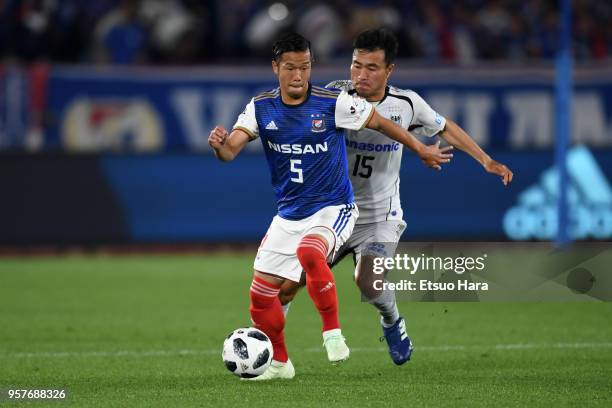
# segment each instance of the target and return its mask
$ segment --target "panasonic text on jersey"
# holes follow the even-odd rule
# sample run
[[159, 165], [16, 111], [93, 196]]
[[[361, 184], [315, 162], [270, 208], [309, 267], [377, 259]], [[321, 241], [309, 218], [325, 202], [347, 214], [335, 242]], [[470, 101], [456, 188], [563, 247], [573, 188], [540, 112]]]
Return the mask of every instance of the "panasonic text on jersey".
[[401, 148], [399, 143], [379, 144], [359, 142], [354, 141], [350, 140], [346, 140], [347, 147], [358, 150], [366, 151], [385, 152], [397, 151]]

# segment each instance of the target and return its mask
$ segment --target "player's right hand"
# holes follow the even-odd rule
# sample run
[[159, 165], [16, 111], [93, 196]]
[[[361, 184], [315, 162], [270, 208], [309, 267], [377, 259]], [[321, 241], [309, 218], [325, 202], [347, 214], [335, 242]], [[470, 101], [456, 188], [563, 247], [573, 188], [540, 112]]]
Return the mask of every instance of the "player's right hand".
[[485, 170], [490, 173], [500, 176], [503, 184], [506, 186], [512, 181], [513, 177], [513, 173], [507, 166], [492, 159], [491, 159], [486, 163], [484, 164]]
[[221, 126], [216, 126], [209, 134], [208, 142], [210, 146], [214, 149], [218, 149], [222, 147], [225, 143], [229, 135], [226, 129]]
[[440, 149], [440, 140], [434, 145], [427, 145], [419, 155], [423, 163], [428, 167], [438, 170], [442, 169], [441, 165], [444, 164], [449, 163], [453, 156], [453, 154], [449, 153], [453, 148], [453, 146], [448, 146]]

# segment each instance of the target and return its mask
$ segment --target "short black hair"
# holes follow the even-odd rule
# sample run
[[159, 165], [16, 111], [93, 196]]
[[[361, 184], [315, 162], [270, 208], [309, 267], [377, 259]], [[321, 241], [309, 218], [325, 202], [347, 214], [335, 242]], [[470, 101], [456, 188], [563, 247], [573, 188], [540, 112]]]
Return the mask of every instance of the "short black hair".
[[297, 52], [310, 51], [312, 56], [311, 46], [309, 41], [301, 35], [295, 32], [291, 32], [283, 35], [276, 41], [274, 43], [272, 47], [272, 56], [274, 61], [278, 61], [283, 53], [290, 52]]
[[372, 52], [380, 49], [384, 51], [385, 55], [385, 61], [387, 65], [392, 64], [398, 54], [398, 40], [392, 31], [386, 28], [379, 28], [375, 29], [372, 29], [361, 32], [355, 39], [353, 45], [353, 49], [363, 49]]

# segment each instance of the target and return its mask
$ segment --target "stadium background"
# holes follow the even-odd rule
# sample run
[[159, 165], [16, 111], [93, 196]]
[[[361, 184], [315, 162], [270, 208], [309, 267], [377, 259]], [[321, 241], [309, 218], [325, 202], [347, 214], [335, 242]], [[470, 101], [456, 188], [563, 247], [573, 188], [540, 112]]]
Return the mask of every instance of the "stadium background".
[[[297, 29], [312, 40], [316, 60], [313, 83], [348, 77], [352, 37], [362, 29], [382, 25], [393, 28], [400, 40], [400, 57], [390, 83], [418, 91], [437, 111], [458, 121], [495, 158], [511, 167], [516, 177], [507, 189], [462, 152], [439, 174], [423, 167], [413, 155], [405, 153], [401, 176], [402, 200], [408, 227], [403, 240], [551, 240], [556, 236], [559, 183], [555, 169], [556, 119], [555, 69], [560, 23], [558, 2], [542, 0], [378, 1], [112, 0], [0, 0], [0, 328], [0, 405], [6, 388], [68, 388], [71, 406], [269, 406], [271, 398], [280, 405], [388, 406], [610, 406], [612, 402], [612, 312], [609, 302], [529, 303], [401, 303], [416, 347], [414, 360], [400, 368], [393, 366], [377, 338], [381, 330], [372, 307], [359, 301], [349, 260], [335, 267], [343, 328], [353, 355], [345, 367], [329, 367], [320, 348], [320, 322], [307, 295], [300, 295], [290, 309], [286, 338], [298, 375], [292, 383], [244, 385], [227, 373], [219, 357], [223, 337], [238, 326], [249, 325], [248, 294], [254, 249], [275, 211], [267, 167], [258, 142], [254, 142], [232, 164], [216, 162], [207, 145], [208, 131], [217, 123], [229, 127], [254, 93], [277, 86], [269, 66], [269, 43], [281, 30]], [[588, 241], [612, 238], [612, 34], [610, 2], [579, 0], [572, 2], [572, 42], [575, 61], [567, 184], [573, 236]], [[520, 266], [519, 260], [509, 254], [507, 264]]]
[[[351, 38], [363, 28], [385, 24], [395, 29], [401, 41], [400, 58], [390, 83], [418, 91], [439, 112], [459, 122], [488, 152], [517, 171], [515, 182], [507, 189], [462, 153], [440, 175], [423, 168], [411, 153], [405, 155], [400, 187], [408, 225], [405, 240], [554, 239], [556, 228], [557, 184], [543, 176], [554, 164], [555, 119], [554, 58], [558, 42], [559, 8], [549, 0], [521, 4], [507, 1], [413, 2], [227, 2], [100, 0], [86, 3], [75, 1], [4, 1], [0, 9], [0, 57], [0, 178], [3, 189], [0, 211], [1, 244], [47, 244], [257, 242], [276, 210], [259, 141], [250, 145], [247, 153], [231, 164], [216, 163], [206, 142], [208, 131], [218, 123], [229, 128], [253, 94], [276, 86], [268, 62], [269, 42], [282, 30], [298, 29], [312, 39], [316, 60], [312, 81], [321, 84], [348, 76]], [[573, 236], [584, 239], [612, 238], [612, 192], [607, 181], [612, 179], [612, 40], [607, 22], [612, 8], [604, 2], [582, 1], [574, 3], [574, 52], [576, 59], [571, 128], [572, 144], [586, 146], [592, 151], [578, 160], [570, 179]], [[592, 158], [593, 172], [581, 171]]]

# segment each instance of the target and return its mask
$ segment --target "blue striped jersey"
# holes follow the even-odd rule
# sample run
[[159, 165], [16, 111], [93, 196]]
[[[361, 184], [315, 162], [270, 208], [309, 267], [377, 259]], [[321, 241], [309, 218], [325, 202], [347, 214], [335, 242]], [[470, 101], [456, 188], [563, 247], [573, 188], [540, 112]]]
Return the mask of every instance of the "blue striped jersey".
[[277, 201], [278, 213], [282, 218], [293, 220], [303, 219], [315, 213], [326, 206], [346, 204], [353, 202], [353, 192], [349, 178], [344, 135], [342, 129], [360, 130], [366, 125], [374, 111], [372, 105], [357, 95], [334, 89], [327, 89], [309, 84], [308, 94], [304, 102], [298, 105], [287, 105], [282, 100], [279, 88], [260, 94], [251, 99], [233, 127], [247, 133], [252, 140], [260, 138], [265, 152]]

